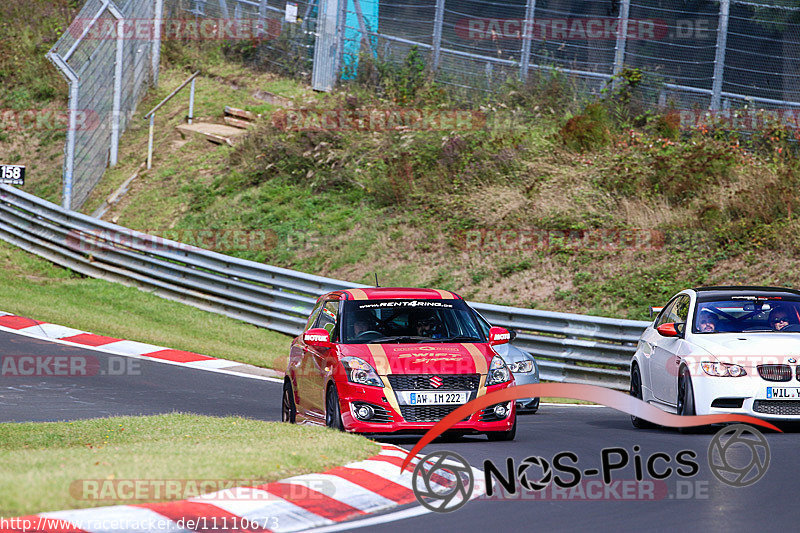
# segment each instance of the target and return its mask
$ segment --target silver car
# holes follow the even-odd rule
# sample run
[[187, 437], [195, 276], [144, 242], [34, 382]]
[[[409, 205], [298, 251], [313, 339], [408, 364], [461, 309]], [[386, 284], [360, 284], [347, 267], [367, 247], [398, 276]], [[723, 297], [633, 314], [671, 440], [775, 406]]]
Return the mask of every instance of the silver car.
[[[515, 330], [509, 330], [512, 342], [492, 347], [503, 358], [514, 377], [516, 385], [538, 384], [540, 382], [538, 365], [531, 354], [517, 347], [512, 344], [516, 336]], [[540, 404], [540, 397], [534, 398], [526, 398], [516, 400], [517, 411], [521, 414], [533, 414], [537, 412]], [[476, 312], [480, 320], [485, 335], [488, 335], [488, 331], [491, 326], [487, 320]]]

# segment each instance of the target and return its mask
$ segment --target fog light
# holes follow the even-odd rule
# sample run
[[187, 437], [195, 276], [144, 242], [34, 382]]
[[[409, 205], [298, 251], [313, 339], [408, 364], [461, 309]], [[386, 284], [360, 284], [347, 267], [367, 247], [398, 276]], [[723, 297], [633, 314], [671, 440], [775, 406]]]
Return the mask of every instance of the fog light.
[[495, 406], [493, 410], [495, 415], [499, 418], [503, 418], [507, 415], [508, 410], [506, 406], [502, 404], [499, 404]]
[[374, 414], [373, 408], [367, 405], [362, 405], [356, 408], [356, 415], [359, 419], [364, 420], [368, 420], [372, 418]]

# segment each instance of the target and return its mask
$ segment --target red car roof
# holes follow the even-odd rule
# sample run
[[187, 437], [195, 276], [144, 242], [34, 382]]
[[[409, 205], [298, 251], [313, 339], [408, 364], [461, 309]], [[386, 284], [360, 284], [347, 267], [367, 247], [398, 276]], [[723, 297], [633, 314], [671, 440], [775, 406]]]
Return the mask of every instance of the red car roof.
[[349, 289], [340, 292], [348, 295], [348, 299], [359, 300], [382, 299], [462, 299], [459, 295], [448, 291], [433, 289], [407, 288], [366, 288], [362, 289]]

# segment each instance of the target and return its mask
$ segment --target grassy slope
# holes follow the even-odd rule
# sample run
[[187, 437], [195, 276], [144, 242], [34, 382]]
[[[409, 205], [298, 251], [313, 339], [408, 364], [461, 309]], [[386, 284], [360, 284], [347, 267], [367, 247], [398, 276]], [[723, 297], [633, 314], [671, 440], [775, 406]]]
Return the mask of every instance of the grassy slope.
[[242, 362], [284, 371], [288, 353], [289, 337], [218, 315], [166, 300], [139, 290], [100, 280], [81, 277], [0, 241], [0, 266], [4, 274], [0, 279], [0, 310], [103, 335], [149, 343]]
[[[519, 128], [416, 133], [368, 134], [341, 132], [287, 134], [274, 129], [266, 118], [251, 137], [237, 148], [217, 147], [199, 139], [182, 139], [174, 129], [186, 112], [186, 93], [176, 97], [157, 116], [155, 166], [140, 174], [126, 195], [104, 218], [138, 229], [201, 228], [268, 229], [279, 235], [271, 250], [240, 250], [238, 256], [368, 284], [376, 271], [384, 285], [442, 286], [479, 301], [643, 319], [648, 305], [661, 303], [674, 291], [691, 285], [738, 283], [800, 285], [795, 194], [797, 159], [771, 141], [755, 147], [755, 157], [740, 153], [736, 146], [713, 135], [676, 138], [648, 126], [631, 133], [619, 125], [566, 120], [581, 112], [584, 103], [573, 97], [568, 83], [539, 80], [528, 87], [511, 87], [480, 108], [487, 113], [524, 111]], [[318, 95], [297, 82], [243, 67], [214, 42], [197, 51], [170, 41], [165, 44], [160, 88], [147, 95], [122, 142], [120, 166], [110, 169], [83, 211], [91, 212], [142, 164], [146, 148], [146, 123], [140, 116], [196, 68], [204, 72], [197, 85], [196, 117], [219, 122], [226, 104], [270, 114], [277, 109], [257, 97], [260, 89], [282, 94], [304, 107], [405, 107], [449, 108], [460, 104], [417, 82], [413, 65], [395, 73], [395, 83], [382, 83], [381, 96], [352, 84], [331, 95]], [[52, 5], [35, 1], [29, 13], [7, 7], [9, 20], [23, 21], [1, 27], [4, 34], [15, 37], [0, 65], [0, 77], [16, 69], [24, 72], [4, 94], [6, 106], [58, 105], [65, 87], [52, 67], [38, 55], [52, 43], [74, 9], [63, 0]], [[629, 228], [662, 231], [671, 238], [661, 250], [521, 249], [464, 250], [462, 230], [525, 230], [534, 228], [557, 229]], [[15, 134], [0, 139], [0, 152], [6, 160], [25, 160], [33, 170], [27, 190], [54, 200], [58, 195], [62, 133]], [[581, 142], [565, 146], [563, 134], [570, 126]], [[19, 34], [32, 15], [48, 22]], [[781, 138], [782, 132], [764, 131], [761, 139]]]
[[141, 501], [90, 500], [80, 480], [228, 480], [240, 485], [270, 482], [293, 475], [322, 471], [347, 462], [364, 459], [379, 452], [379, 446], [365, 438], [329, 430], [230, 417], [208, 417], [180, 414], [143, 417], [122, 417], [53, 423], [0, 424], [0, 460], [4, 466], [0, 486], [0, 516], [7, 517], [56, 510], [111, 505], [145, 503]]
[[[797, 225], [770, 187], [791, 164], [776, 163], [771, 154], [752, 156], [715, 138], [670, 140], [650, 131], [610, 135], [605, 145], [581, 151], [565, 147], [561, 139], [565, 120], [560, 112], [535, 111], [521, 130], [463, 133], [448, 131], [418, 134], [286, 134], [274, 129], [267, 120], [238, 148], [217, 147], [195, 140], [159, 156], [158, 163], [109, 216], [120, 224], [140, 228], [245, 228], [274, 230], [279, 238], [273, 250], [237, 252], [243, 257], [356, 282], [370, 283], [376, 271], [383, 285], [441, 286], [478, 301], [632, 318], [646, 318], [647, 308], [686, 286], [737, 283], [799, 285], [800, 277], [793, 239], [779, 235]], [[551, 247], [547, 249], [464, 249], [463, 230], [523, 230], [532, 229], [636, 229], [661, 231], [668, 238], [665, 248], [602, 250]], [[232, 91], [229, 84], [207, 80], [198, 92], [213, 95], [203, 113], [220, 116], [222, 104], [254, 105], [250, 95], [256, 87], [273, 87], [279, 82], [262, 74]], [[352, 86], [330, 96], [317, 96], [285, 79], [281, 90], [305, 105], [340, 108], [355, 100], [364, 105], [394, 106]], [[141, 155], [144, 130], [126, 133], [126, 151]], [[738, 227], [750, 216], [742, 207], [750, 203], [758, 213], [755, 229]], [[168, 69], [163, 91], [187, 72]], [[179, 140], [176, 132], [162, 128], [162, 145]], [[242, 70], [220, 59], [212, 68]], [[779, 224], [768, 224], [776, 201]], [[118, 172], [111, 171], [107, 182], [123, 179]], [[511, 157], [511, 164], [495, 164], [499, 157]], [[768, 266], [761, 259], [766, 251], [771, 256]], [[753, 239], [763, 229], [763, 240]]]

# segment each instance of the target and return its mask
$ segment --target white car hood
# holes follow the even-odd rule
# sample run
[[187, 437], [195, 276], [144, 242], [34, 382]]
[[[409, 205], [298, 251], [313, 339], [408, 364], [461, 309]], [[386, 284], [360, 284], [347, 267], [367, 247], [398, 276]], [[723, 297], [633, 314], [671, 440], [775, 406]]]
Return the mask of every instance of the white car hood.
[[729, 333], [698, 335], [693, 335], [691, 343], [715, 356], [719, 356], [724, 361], [727, 357], [746, 358], [751, 364], [774, 363], [787, 363], [789, 358], [800, 359], [800, 333], [780, 333], [763, 332], [759, 333]]

